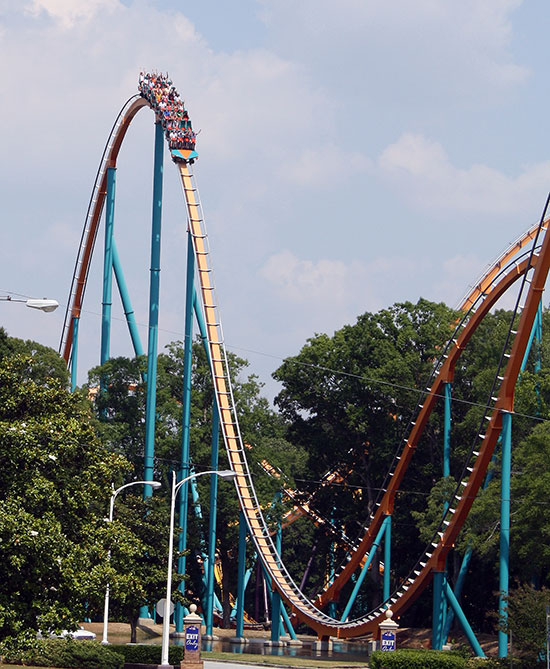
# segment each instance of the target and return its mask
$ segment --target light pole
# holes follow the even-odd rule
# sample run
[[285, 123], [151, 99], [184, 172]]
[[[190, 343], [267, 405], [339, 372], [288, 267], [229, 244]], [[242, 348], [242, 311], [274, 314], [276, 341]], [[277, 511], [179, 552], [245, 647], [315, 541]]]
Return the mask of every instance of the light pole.
[[13, 298], [9, 295], [5, 296], [0, 296], [0, 301], [24, 303], [28, 307], [41, 310], [45, 312], [51, 312], [58, 308], [59, 304], [56, 300], [43, 298], [43, 299], [32, 298], [26, 299], [21, 299]]
[[203, 472], [195, 473], [183, 479], [176, 484], [176, 474], [172, 471], [172, 483], [171, 502], [170, 525], [167, 578], [165, 611], [163, 619], [162, 642], [161, 664], [159, 668], [167, 669], [172, 666], [168, 663], [169, 646], [169, 626], [172, 579], [172, 564], [173, 542], [174, 527], [175, 501], [178, 490], [183, 484], [192, 479], [201, 476], [209, 474], [214, 474], [224, 479], [230, 480], [236, 478], [236, 473], [231, 470], [213, 470]]
[[[161, 487], [161, 483], [156, 481], [135, 481], [119, 487], [115, 491], [114, 484], [112, 484], [112, 493], [110, 499], [110, 505], [108, 522], [113, 523], [114, 503], [117, 496], [121, 491], [129, 487], [137, 485], [149, 485], [155, 489]], [[110, 586], [107, 582], [104, 605], [104, 616], [102, 644], [108, 644], [108, 628], [109, 602]], [[107, 558], [110, 563], [111, 552], [109, 549]]]

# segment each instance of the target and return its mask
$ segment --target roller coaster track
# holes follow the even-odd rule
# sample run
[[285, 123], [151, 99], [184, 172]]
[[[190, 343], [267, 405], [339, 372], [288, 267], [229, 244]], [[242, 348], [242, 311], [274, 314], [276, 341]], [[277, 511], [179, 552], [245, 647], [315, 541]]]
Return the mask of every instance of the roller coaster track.
[[[217, 401], [223, 438], [231, 467], [236, 474], [235, 485], [252, 539], [276, 590], [298, 618], [323, 637], [332, 636], [347, 638], [375, 632], [388, 603], [397, 616], [403, 612], [430, 582], [433, 570], [441, 568], [465, 521], [487, 470], [502, 426], [502, 412], [513, 412], [514, 390], [523, 356], [550, 266], [550, 235], [546, 234], [548, 223], [543, 220], [514, 243], [484, 275], [463, 301], [463, 314], [453, 336], [434, 365], [431, 382], [423, 393], [422, 403], [403, 447], [396, 455], [383, 487], [384, 492], [363, 538], [332, 584], [313, 602], [302, 593], [288, 572], [275, 546], [258, 501], [238, 423], [214, 282], [207, 233], [199, 197], [190, 163], [180, 161], [176, 163], [181, 179], [188, 217], [188, 225], [193, 244], [209, 348], [212, 378]], [[343, 622], [326, 615], [321, 609], [329, 602], [334, 600], [372, 545], [385, 515], [392, 513], [395, 498], [444, 383], [452, 381], [455, 367], [461, 353], [484, 317], [500, 298], [519, 278], [521, 282], [520, 296], [524, 299], [517, 327], [508, 337], [502, 365], [495, 380], [494, 393], [484, 419], [488, 424], [479, 434], [480, 445], [473, 447], [453, 500], [426, 552], [386, 603], [357, 619]], [[105, 199], [107, 167], [116, 167], [116, 159], [130, 122], [141, 108], [150, 105], [143, 98], [136, 96], [126, 103], [112, 129], [97, 175], [75, 267], [60, 346], [66, 361], [71, 355], [73, 317], [79, 317], [99, 221]], [[515, 257], [530, 241], [533, 245], [530, 251]]]

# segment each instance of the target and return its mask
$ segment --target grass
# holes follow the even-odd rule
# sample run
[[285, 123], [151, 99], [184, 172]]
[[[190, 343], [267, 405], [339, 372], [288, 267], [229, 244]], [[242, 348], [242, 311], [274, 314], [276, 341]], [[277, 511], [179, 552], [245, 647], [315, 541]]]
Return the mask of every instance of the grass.
[[[331, 669], [357, 668], [366, 666], [364, 662], [322, 660], [305, 658], [264, 655], [246, 653], [240, 654], [210, 651], [203, 651], [201, 655], [203, 660], [221, 660], [230, 661], [236, 663], [249, 663], [258, 665], [305, 668], [315, 668], [319, 669], [319, 667]], [[1, 669], [22, 669], [20, 665], [4, 664], [0, 664]], [[47, 669], [49, 668], [25, 665], [25, 669]]]

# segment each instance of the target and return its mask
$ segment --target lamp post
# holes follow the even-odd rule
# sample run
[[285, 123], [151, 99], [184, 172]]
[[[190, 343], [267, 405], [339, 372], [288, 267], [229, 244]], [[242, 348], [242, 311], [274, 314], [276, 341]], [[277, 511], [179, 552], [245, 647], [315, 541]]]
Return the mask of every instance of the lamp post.
[[214, 474], [224, 479], [230, 480], [236, 478], [236, 473], [231, 470], [211, 470], [209, 471], [195, 473], [183, 479], [176, 484], [176, 473], [172, 472], [171, 510], [170, 515], [170, 526], [168, 559], [165, 614], [163, 618], [162, 643], [161, 664], [159, 668], [167, 669], [172, 666], [168, 663], [169, 646], [169, 630], [170, 608], [172, 581], [172, 564], [173, 542], [174, 527], [175, 501], [178, 490], [183, 484], [192, 479], [201, 476], [209, 474]]
[[0, 301], [24, 303], [28, 307], [41, 310], [45, 312], [51, 312], [58, 308], [59, 304], [56, 300], [43, 298], [43, 299], [32, 298], [26, 299], [21, 299], [13, 298], [9, 295], [5, 296], [0, 296]]
[[[113, 521], [114, 503], [117, 496], [121, 491], [129, 487], [137, 485], [149, 485], [155, 489], [161, 487], [161, 483], [156, 481], [135, 481], [119, 487], [115, 491], [114, 484], [112, 484], [112, 493], [110, 499], [110, 505], [108, 522], [111, 523]], [[104, 605], [104, 616], [102, 644], [108, 644], [108, 627], [109, 605], [110, 586], [107, 582]], [[108, 561], [110, 561], [111, 555], [110, 549], [108, 552]]]

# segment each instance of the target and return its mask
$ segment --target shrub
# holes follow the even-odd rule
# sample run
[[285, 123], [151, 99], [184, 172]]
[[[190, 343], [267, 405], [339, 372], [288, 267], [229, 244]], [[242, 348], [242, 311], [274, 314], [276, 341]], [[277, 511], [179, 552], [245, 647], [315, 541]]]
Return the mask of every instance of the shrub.
[[[111, 648], [124, 657], [125, 662], [135, 664], [160, 664], [161, 658], [161, 646], [149, 644], [145, 645], [112, 645]], [[169, 646], [169, 663], [173, 665], [179, 665], [180, 661], [184, 659], [184, 646]]]
[[70, 639], [56, 639], [36, 640], [31, 643], [26, 640], [19, 641], [11, 639], [8, 644], [3, 644], [0, 650], [2, 654], [2, 660], [17, 663], [31, 664], [37, 666], [55, 667], [77, 669], [122, 669], [124, 662], [124, 656], [110, 648], [103, 646], [99, 643], [78, 641]]
[[372, 669], [465, 669], [466, 665], [466, 659], [452, 652], [427, 650], [397, 650], [393, 652], [387, 652], [377, 651], [373, 653], [370, 659], [370, 665]]
[[471, 658], [466, 662], [466, 669], [510, 669], [510, 665], [515, 669], [541, 669], [542, 665], [533, 660], [521, 659], [513, 659], [512, 666], [510, 663], [510, 658], [489, 658], [485, 659]]

